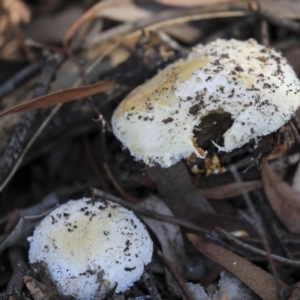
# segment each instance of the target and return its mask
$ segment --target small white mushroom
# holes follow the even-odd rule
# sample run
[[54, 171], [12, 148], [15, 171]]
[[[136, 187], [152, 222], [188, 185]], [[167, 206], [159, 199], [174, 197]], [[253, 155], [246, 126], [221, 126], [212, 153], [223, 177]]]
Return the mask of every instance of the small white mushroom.
[[53, 210], [36, 228], [30, 241], [29, 262], [34, 263], [39, 262], [44, 264], [62, 294], [84, 300], [93, 299], [100, 285], [100, 279], [103, 275], [103, 282], [110, 290], [116, 286], [116, 292], [121, 292], [125, 290], [141, 277], [145, 265], [151, 261], [153, 244], [143, 223], [130, 211], [110, 201], [92, 203], [91, 199], [85, 198], [75, 201], [70, 201]]
[[204, 157], [197, 150], [192, 140], [194, 127], [200, 124], [202, 118], [213, 112], [226, 112], [230, 114], [234, 124], [223, 135], [225, 145], [221, 146], [216, 145], [219, 149], [228, 152], [241, 147], [251, 140], [268, 134], [275, 131], [289, 121], [300, 104], [300, 83], [295, 73], [282, 55], [273, 49], [269, 49], [258, 44], [252, 39], [245, 41], [219, 39], [204, 46], [199, 45], [192, 49], [187, 56], [170, 65], [149, 81], [133, 90], [121, 103], [114, 113], [112, 120], [113, 129], [116, 136], [130, 151], [132, 155], [150, 165], [157, 163], [164, 167], [170, 166], [183, 158], [189, 157], [193, 152], [199, 157]]

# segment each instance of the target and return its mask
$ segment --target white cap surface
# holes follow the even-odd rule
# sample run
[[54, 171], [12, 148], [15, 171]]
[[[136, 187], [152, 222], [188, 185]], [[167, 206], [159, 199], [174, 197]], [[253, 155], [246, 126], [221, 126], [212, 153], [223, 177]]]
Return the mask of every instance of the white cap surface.
[[300, 103], [300, 86], [299, 81], [292, 68], [281, 54], [272, 49], [265, 48], [252, 39], [245, 41], [219, 39], [204, 46], [199, 45], [192, 49], [188, 55], [169, 66], [147, 82], [134, 90], [123, 100], [114, 113], [112, 120], [113, 129], [116, 136], [130, 151], [132, 155], [150, 165], [157, 163], [164, 167], [168, 167], [183, 158], [189, 157], [193, 153], [201, 157], [192, 141], [194, 127], [200, 124], [202, 118], [213, 112], [229, 112], [234, 121], [232, 127], [227, 130], [224, 135], [224, 146], [216, 146], [221, 150], [228, 152], [241, 147], [252, 139], [263, 136], [275, 131], [290, 120]]
[[124, 291], [140, 278], [146, 265], [151, 261], [153, 244], [143, 223], [130, 211], [119, 205], [109, 201], [92, 203], [91, 199], [85, 198], [77, 201], [70, 201], [54, 210], [36, 227], [30, 244], [29, 259], [30, 263], [44, 262], [53, 280], [62, 294], [84, 300], [93, 299], [100, 284], [98, 278], [100, 271], [104, 271], [103, 280], [111, 289], [117, 284], [116, 292]]

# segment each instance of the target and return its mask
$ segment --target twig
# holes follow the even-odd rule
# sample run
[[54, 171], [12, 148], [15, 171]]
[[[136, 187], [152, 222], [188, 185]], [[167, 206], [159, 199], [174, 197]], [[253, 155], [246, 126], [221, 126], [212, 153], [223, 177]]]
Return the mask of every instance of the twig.
[[23, 82], [28, 79], [42, 69], [42, 68], [45, 64], [45, 60], [41, 60], [41, 61], [36, 62], [29, 65], [22, 69], [22, 70], [12, 77], [10, 79], [0, 86], [0, 98], [1, 98], [13, 91], [16, 88]]
[[[227, 240], [246, 250], [247, 250], [255, 254], [263, 256], [267, 258], [268, 258], [269, 254], [265, 251], [257, 248], [241, 241], [222, 228], [216, 228], [216, 232], [221, 234], [226, 237]], [[291, 267], [300, 268], [300, 262], [282, 257], [274, 254], [270, 254], [270, 257], [275, 261]]]
[[[14, 132], [10, 141], [3, 154], [0, 159], [0, 177], [1, 191], [4, 184], [7, 183], [7, 180], [11, 172], [25, 148], [26, 146], [25, 144], [27, 140], [29, 132], [37, 115], [37, 111], [33, 110], [23, 114], [19, 122], [16, 126]], [[51, 83], [54, 79], [56, 70], [63, 61], [63, 57], [61, 56], [54, 55], [47, 61], [42, 71], [41, 78], [36, 86], [32, 97], [33, 99], [44, 95], [48, 92]]]
[[295, 125], [294, 122], [295, 122], [293, 118], [290, 122], [289, 120], [290, 129], [291, 127], [292, 133], [294, 138], [297, 143], [300, 143], [300, 138], [298, 130], [297, 130]]
[[105, 161], [103, 164], [104, 170], [105, 168], [106, 173], [114, 187], [116, 188], [120, 195], [128, 201], [132, 203], [136, 203], [139, 202], [138, 199], [135, 198], [128, 194], [119, 184], [115, 178], [109, 166]]
[[98, 181], [100, 186], [104, 191], [109, 192], [110, 190], [105, 178], [103, 176], [97, 165], [97, 162], [93, 154], [93, 152], [89, 141], [85, 135], [82, 139], [83, 146], [88, 162], [96, 177]]
[[[26, 154], [32, 145], [40, 134], [52, 119], [53, 117], [57, 112], [60, 108], [62, 104], [60, 104], [56, 106], [46, 118], [38, 129], [28, 143], [24, 149], [17, 158], [16, 162], [12, 167], [11, 165], [11, 170], [9, 170], [8, 174], [4, 181], [1, 185], [0, 187], [0, 191], [1, 193], [13, 176], [21, 164]], [[1, 156], [0, 161], [0, 165], [1, 167], [2, 158]], [[32, 111], [28, 112], [29, 113]]]
[[74, 300], [74, 296], [70, 296], [62, 295], [58, 290], [57, 285], [53, 282], [46, 266], [46, 265], [40, 262], [31, 264], [32, 268], [36, 271], [39, 276], [40, 281], [33, 277], [29, 275], [24, 276], [23, 280], [32, 297], [36, 300]]
[[270, 22], [271, 24], [276, 25], [280, 27], [282, 27], [292, 31], [296, 33], [300, 33], [300, 23], [290, 20], [281, 18], [266, 10], [261, 9], [260, 4], [259, 6], [258, 2], [253, 1], [250, 6], [253, 12], [257, 13], [260, 16], [264, 18]]
[[[48, 116], [44, 119], [42, 123], [38, 129], [31, 138], [30, 140], [19, 156], [18, 156], [16, 161], [9, 171], [7, 176], [4, 181], [0, 186], [0, 193], [4, 189], [17, 170], [18, 168], [21, 164], [25, 156], [32, 145], [36, 140], [44, 129], [50, 122], [56, 114], [59, 111], [63, 104], [58, 104], [53, 108]], [[94, 70], [99, 63], [103, 58], [103, 56], [96, 60], [90, 65], [86, 71], [86, 74], [88, 74], [93, 70]], [[79, 86], [82, 82], [82, 80], [80, 77], [73, 85], [73, 87]], [[6, 160], [2, 160], [3, 156], [0, 159], [0, 167], [2, 162]], [[0, 172], [0, 180], [1, 178], [1, 170]], [[29, 111], [28, 114], [30, 113]]]
[[222, 265], [217, 264], [209, 273], [202, 278], [201, 279], [199, 283], [202, 285], [200, 286], [206, 287], [214, 281], [219, 276], [221, 272], [224, 269]]
[[273, 224], [276, 224], [276, 222], [269, 206], [266, 204], [264, 195], [263, 195], [261, 190], [256, 190], [251, 193], [253, 193], [253, 197], [258, 201], [266, 229], [267, 229], [271, 240], [273, 243], [279, 250], [282, 256], [289, 259], [293, 259], [288, 250], [282, 241], [282, 240], [278, 235], [276, 229], [275, 229]]
[[95, 105], [93, 101], [92, 102], [92, 97], [89, 97], [88, 99], [88, 103], [89, 105], [94, 111], [97, 115], [97, 119], [94, 119], [94, 121], [101, 122], [102, 127], [102, 131], [105, 131], [106, 127], [109, 132], [113, 132], [112, 128], [110, 124], [104, 117]]
[[181, 290], [183, 294], [186, 298], [188, 300], [194, 300], [194, 298], [190, 292], [182, 278], [181, 278], [179, 274], [173, 267], [168, 260], [158, 248], [154, 245], [155, 251], [163, 263], [166, 268], [171, 274], [177, 283]]
[[[264, 243], [267, 244], [266, 236], [263, 228], [262, 221], [257, 212], [252, 202], [252, 200], [247, 192], [244, 187], [240, 176], [235, 166], [231, 165], [229, 168], [235, 179], [241, 192], [251, 214], [253, 219], [254, 220], [253, 225]], [[266, 244], [266, 248], [270, 248], [267, 246]]]
[[[139, 200], [135, 198], [128, 194], [119, 184], [115, 178], [111, 170], [107, 161], [106, 150], [106, 137], [104, 134], [103, 122], [100, 122], [100, 133], [101, 145], [103, 156], [103, 163], [102, 165], [108, 177], [115, 188], [116, 188], [120, 195], [128, 201], [132, 203], [137, 203], [138, 201]], [[101, 116], [100, 112], [99, 114], [98, 112], [99, 117]], [[95, 108], [97, 113], [98, 110]]]
[[182, 55], [184, 55], [188, 50], [187, 48], [181, 45], [174, 39], [164, 31], [162, 30], [158, 30], [157, 33], [158, 37], [160, 38], [162, 42], [166, 43], [171, 49], [175, 50], [181, 54]]
[[142, 279], [151, 297], [151, 299], [156, 300], [161, 300], [161, 297], [157, 289], [154, 281], [152, 277], [147, 271], [146, 269], [145, 269], [142, 275]]
[[34, 273], [30, 268], [26, 262], [25, 257], [20, 247], [13, 247], [9, 249], [9, 256], [10, 262], [12, 266], [13, 272], [12, 278], [10, 280], [4, 293], [0, 294], [0, 299], [6, 299], [10, 296], [17, 295], [15, 296], [20, 296], [24, 285], [23, 280], [24, 275], [27, 275], [34, 276]]
[[137, 213], [142, 214], [148, 217], [168, 222], [173, 223], [194, 231], [207, 234], [209, 231], [190, 222], [182, 219], [176, 218], [161, 214], [150, 211], [133, 204], [126, 201], [117, 197], [104, 192], [98, 189], [92, 188], [92, 194], [102, 199], [106, 199], [120, 204], [125, 207], [134, 211]]
[[279, 288], [278, 283], [277, 285], [278, 278], [274, 262], [272, 259], [270, 246], [269, 246], [265, 231], [263, 227], [262, 221], [257, 212], [248, 193], [246, 191], [243, 185], [243, 183], [239, 174], [235, 166], [231, 165], [229, 169], [232, 173], [237, 183], [250, 212], [254, 221], [253, 225], [255, 229], [262, 241], [267, 254], [267, 257], [271, 267], [272, 272], [276, 281], [276, 284], [278, 292], [277, 292], [279, 299], [282, 299]]
[[174, 9], [163, 12], [145, 19], [140, 20], [130, 23], [120, 25], [101, 33], [99, 36], [94, 38], [92, 44], [102, 43], [112, 38], [126, 35], [131, 33], [130, 38], [138, 34], [141, 29], [156, 30], [165, 26], [197, 20], [200, 20], [212, 18], [238, 17], [246, 15], [248, 12], [243, 8], [237, 6], [228, 8], [226, 10], [222, 7], [215, 6], [205, 7], [200, 7], [184, 9]]
[[47, 44], [46, 44], [32, 40], [28, 39], [26, 39], [26, 45], [27, 45], [32, 48], [35, 48], [42, 49], [42, 50], [54, 53], [57, 53], [65, 55], [66, 54], [64, 48], [59, 47]]
[[208, 234], [205, 235], [205, 237], [209, 239], [219, 245], [231, 251], [232, 252], [237, 254], [242, 257], [247, 257], [248, 253], [248, 252], [243, 249], [238, 249], [235, 247], [234, 247], [229, 243], [223, 239], [218, 235], [216, 231], [213, 231]]
[[262, 43], [265, 47], [269, 47], [270, 45], [270, 38], [269, 25], [267, 21], [266, 20], [262, 20], [260, 26], [261, 24], [261, 39]]
[[15, 36], [20, 46], [20, 47], [24, 52], [27, 57], [28, 60], [32, 61], [36, 60], [36, 55], [34, 51], [26, 44], [25, 37], [23, 33], [19, 27], [9, 22], [10, 24], [10, 28]]

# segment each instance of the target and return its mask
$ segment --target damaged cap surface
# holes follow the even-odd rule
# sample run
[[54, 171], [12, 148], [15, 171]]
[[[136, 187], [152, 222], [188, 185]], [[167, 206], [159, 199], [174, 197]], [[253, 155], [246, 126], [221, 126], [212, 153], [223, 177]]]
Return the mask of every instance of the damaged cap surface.
[[146, 265], [151, 261], [153, 244], [145, 227], [137, 217], [130, 211], [110, 201], [92, 203], [91, 199], [85, 198], [77, 201], [70, 201], [54, 210], [37, 226], [31, 239], [29, 255], [30, 263], [41, 262], [45, 264], [53, 280], [62, 294], [85, 300], [93, 299], [100, 285], [102, 275], [104, 283], [111, 289], [117, 284], [116, 292], [124, 291], [140, 278]]
[[138, 87], [129, 94], [117, 108], [112, 119], [114, 134], [130, 151], [132, 155], [150, 165], [157, 163], [164, 167], [168, 167], [183, 158], [189, 157], [193, 153], [202, 158], [192, 141], [194, 127], [201, 123], [201, 119], [213, 112], [225, 112], [230, 113], [234, 123], [223, 135], [225, 145], [221, 146], [216, 145], [219, 149], [228, 152], [241, 147], [251, 140], [268, 134], [275, 131], [290, 120], [299, 105], [300, 84], [295, 72], [282, 55], [273, 49], [269, 49], [260, 45], [253, 39], [244, 42], [236, 40], [223, 40], [219, 39], [204, 46], [199, 45], [192, 49], [186, 57], [175, 62], [144, 84]]

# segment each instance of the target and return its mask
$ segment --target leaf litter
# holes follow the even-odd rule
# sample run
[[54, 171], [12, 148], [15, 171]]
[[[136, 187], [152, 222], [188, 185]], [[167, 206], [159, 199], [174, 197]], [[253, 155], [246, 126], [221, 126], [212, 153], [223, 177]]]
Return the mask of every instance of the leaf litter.
[[282, 222], [291, 232], [295, 232], [300, 233], [300, 193], [292, 188], [292, 187], [280, 178], [270, 167], [265, 160], [262, 166], [262, 178], [266, 194], [271, 205], [274, 211], [278, 217]]
[[[263, 140], [260, 148], [256, 149], [254, 143], [227, 155], [219, 152], [217, 167], [221, 174], [216, 174], [214, 164], [198, 160], [182, 162], [168, 170], [151, 169], [132, 159], [127, 151], [122, 151], [121, 146], [109, 131], [104, 132], [114, 108], [134, 87], [150, 78], [164, 66], [181, 55], [191, 46], [214, 37], [247, 39], [258, 35], [261, 42], [267, 42], [281, 50], [297, 47], [297, 30], [298, 6], [292, 1], [269, 1], [251, 2], [251, 11], [247, 1], [186, 1], [166, 0], [145, 2], [141, 1], [79, 1], [83, 14], [70, 28], [59, 45], [43, 44], [38, 41], [28, 43], [21, 23], [31, 22], [31, 26], [35, 25], [35, 15], [51, 17], [46, 11], [59, 12], [63, 9], [58, 3], [32, 3], [28, 1], [14, 0], [6, 10], [15, 28], [5, 25], [6, 32], [0, 30], [0, 54], [12, 61], [42, 59], [50, 52], [57, 51], [66, 57], [66, 61], [54, 71], [60, 80], [46, 84], [51, 93], [31, 101], [23, 101], [36, 84], [42, 81], [34, 73], [20, 83], [1, 101], [4, 120], [12, 113], [22, 112], [26, 121], [33, 124], [19, 152], [12, 151], [11, 157], [17, 158], [13, 171], [3, 178], [1, 205], [3, 214], [0, 250], [4, 262], [6, 253], [27, 253], [27, 238], [50, 207], [41, 205], [34, 210], [21, 209], [40, 202], [47, 194], [55, 192], [59, 196], [52, 204], [89, 193], [89, 187], [104, 186], [111, 194], [99, 190], [95, 195], [117, 201], [135, 211], [150, 229], [157, 252], [148, 268], [150, 276], [146, 276], [124, 295], [118, 296], [133, 299], [148, 299], [149, 295], [155, 299], [253, 299], [293, 299], [299, 290], [297, 284], [300, 280], [297, 247], [300, 243], [299, 194], [287, 182], [293, 182], [293, 171], [297, 162], [288, 162], [287, 157], [299, 152], [299, 146], [292, 141], [293, 126], [299, 131], [297, 123], [288, 125], [282, 130]], [[28, 290], [13, 276], [6, 275], [0, 296], [19, 297], [24, 290], [34, 299], [67, 298], [59, 295], [44, 269], [39, 268], [40, 281], [31, 274], [23, 277]], [[0, 132], [3, 148], [15, 150], [16, 145], [11, 133], [22, 117], [10, 123]], [[30, 121], [26, 111], [58, 105], [58, 109], [40, 111], [38, 115], [44, 125], [36, 126], [37, 119]], [[275, 214], [265, 220], [256, 195], [263, 195], [263, 205], [270, 206]], [[243, 184], [242, 188], [229, 171], [232, 165], [236, 166]], [[259, 172], [261, 158], [277, 147], [284, 150], [271, 153], [269, 163], [263, 161]], [[2, 268], [9, 268], [16, 276], [13, 259], [0, 266], [0, 276]], [[245, 203], [245, 193], [253, 200], [255, 215]], [[265, 226], [265, 241], [261, 240], [258, 226]], [[257, 22], [257, 17], [264, 18], [267, 26]], [[210, 146], [210, 157], [217, 157], [214, 149]], [[88, 159], [82, 155], [89, 144]], [[17, 7], [14, 17], [9, 11], [13, 6]], [[245, 171], [249, 166], [249, 159], [255, 167]], [[212, 125], [207, 132], [216, 132]], [[101, 122], [94, 124], [95, 115]], [[12, 291], [10, 286], [22, 287]], [[76, 101], [88, 97], [90, 101]], [[120, 195], [127, 200], [120, 199], [113, 195]], [[27, 263], [26, 255], [20, 261]], [[188, 269], [188, 265], [193, 267], [193, 273]], [[134, 198], [134, 204], [126, 202]], [[66, 4], [64, 10], [72, 9]], [[41, 48], [31, 48], [37, 44]], [[198, 282], [206, 282], [205, 287]], [[283, 31], [290, 34], [278, 34]], [[84, 82], [85, 86], [77, 86]]]

